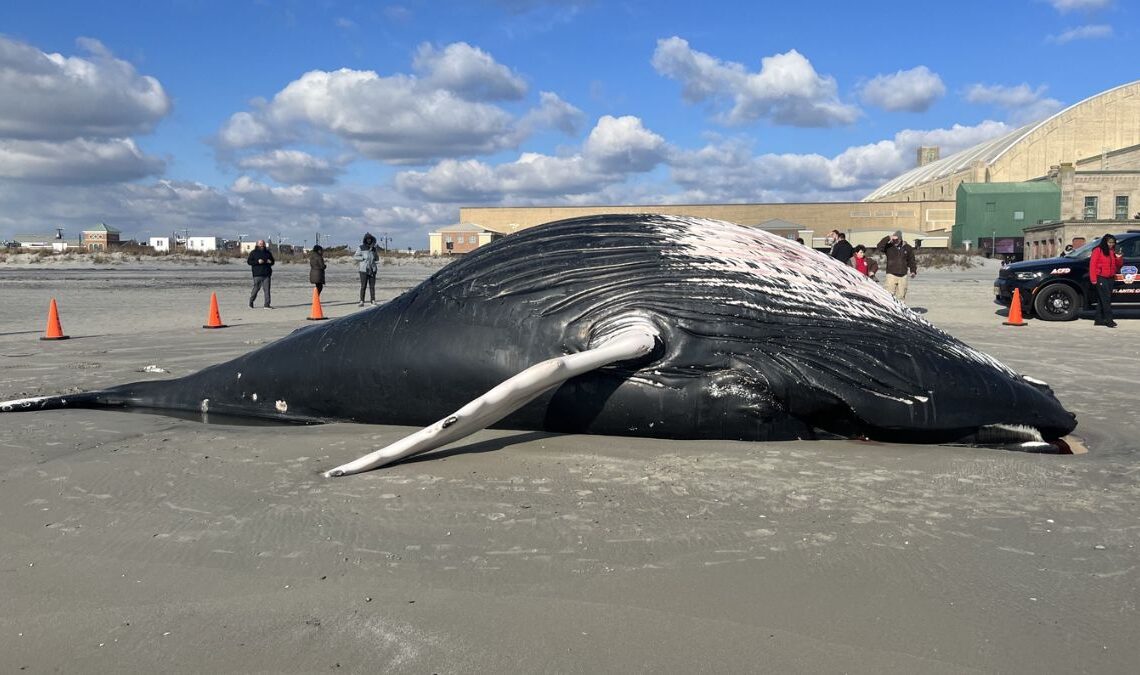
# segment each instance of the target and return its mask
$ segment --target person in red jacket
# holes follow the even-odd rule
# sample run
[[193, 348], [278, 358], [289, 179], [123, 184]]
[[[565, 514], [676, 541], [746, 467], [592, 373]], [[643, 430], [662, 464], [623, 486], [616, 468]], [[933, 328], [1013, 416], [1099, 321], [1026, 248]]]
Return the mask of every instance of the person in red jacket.
[[866, 247], [861, 244], [854, 247], [853, 252], [853, 256], [851, 259], [851, 265], [863, 275], [874, 279], [879, 265], [873, 260], [866, 257]]
[[1098, 298], [1097, 303], [1095, 325], [1101, 325], [1113, 328], [1117, 325], [1113, 319], [1111, 303], [1111, 296], [1116, 274], [1121, 270], [1123, 263], [1123, 255], [1116, 251], [1116, 240], [1111, 234], [1105, 234], [1091, 254], [1089, 270], [1090, 281], [1096, 288]]

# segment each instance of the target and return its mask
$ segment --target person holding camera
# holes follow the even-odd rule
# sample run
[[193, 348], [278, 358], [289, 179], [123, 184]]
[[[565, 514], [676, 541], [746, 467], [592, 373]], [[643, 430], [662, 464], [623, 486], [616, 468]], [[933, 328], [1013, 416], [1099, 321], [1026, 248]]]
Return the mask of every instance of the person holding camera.
[[897, 300], [901, 301], [905, 300], [909, 278], [915, 278], [917, 271], [917, 266], [913, 247], [902, 238], [902, 232], [897, 230], [880, 241], [876, 247], [877, 252], [885, 254], [885, 277], [884, 286]]
[[271, 283], [272, 267], [275, 263], [274, 257], [267, 247], [265, 240], [258, 240], [255, 247], [248, 256], [247, 263], [252, 267], [253, 284], [248, 306], [252, 308], [259, 292], [264, 288], [264, 307], [272, 310], [270, 293]]
[[853, 246], [846, 240], [846, 234], [837, 230], [832, 230], [829, 234], [829, 238], [832, 242], [829, 255], [844, 264], [849, 264], [854, 253]]
[[1097, 304], [1094, 325], [1115, 328], [1117, 325], [1113, 317], [1111, 298], [1116, 276], [1123, 267], [1123, 255], [1116, 248], [1116, 238], [1110, 234], [1105, 234], [1093, 250], [1090, 258], [1089, 271], [1090, 281], [1094, 285], [1097, 295]]
[[368, 289], [370, 294], [370, 301], [372, 305], [376, 305], [375, 289], [379, 251], [376, 245], [376, 239], [371, 233], [366, 233], [358, 250], [352, 256], [358, 263], [358, 270], [360, 278], [360, 299], [359, 306], [365, 306], [365, 290]]

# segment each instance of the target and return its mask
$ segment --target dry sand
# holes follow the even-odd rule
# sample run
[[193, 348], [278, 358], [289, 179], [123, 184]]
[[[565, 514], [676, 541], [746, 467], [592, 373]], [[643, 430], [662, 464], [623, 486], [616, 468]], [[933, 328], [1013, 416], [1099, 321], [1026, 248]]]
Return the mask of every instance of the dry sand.
[[[1134, 672], [1139, 659], [1140, 468], [1134, 431], [1140, 314], [1126, 312], [1115, 332], [1080, 322], [1004, 328], [991, 300], [993, 268], [920, 274], [909, 300], [935, 324], [1026, 373], [1048, 381], [1078, 418], [1089, 455], [1053, 456], [970, 448], [922, 447], [850, 442], [691, 442], [489, 431], [413, 461], [354, 477], [326, 480], [317, 473], [406, 434], [409, 428], [340, 424], [316, 427], [231, 426], [112, 411], [61, 411], [0, 415], [0, 669], [4, 672], [438, 672], [922, 672]], [[181, 375], [244, 353], [307, 323], [310, 289], [303, 266], [279, 265], [273, 281], [276, 312], [245, 307], [250, 275], [245, 265], [157, 265], [145, 263], [100, 267], [0, 266], [0, 398], [83, 390], [136, 380]], [[324, 312], [335, 317], [356, 311], [354, 269], [331, 265]], [[433, 271], [417, 264], [382, 268], [380, 295], [389, 298]], [[41, 342], [49, 297], [57, 297], [68, 342]], [[211, 291], [219, 293], [226, 330], [203, 331]], [[138, 372], [149, 364], [165, 368], [169, 375]]]

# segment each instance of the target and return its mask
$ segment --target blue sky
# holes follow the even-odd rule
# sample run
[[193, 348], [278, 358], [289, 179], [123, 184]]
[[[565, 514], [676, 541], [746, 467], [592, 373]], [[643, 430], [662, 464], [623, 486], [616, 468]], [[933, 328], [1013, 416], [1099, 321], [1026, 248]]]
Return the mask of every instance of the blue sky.
[[257, 1], [29, 2], [0, 3], [0, 237], [65, 228], [70, 235], [101, 221], [139, 238], [188, 229], [192, 235], [283, 237], [289, 243], [356, 242], [365, 231], [391, 236], [394, 247], [426, 248], [428, 231], [458, 221], [459, 206], [832, 201], [856, 200], [913, 165], [917, 145], [939, 145], [944, 156], [1060, 110], [1099, 92], [1139, 78], [1136, 0], [1009, 0], [932, 5], [910, 2], [831, 3], [473, 0], [465, 2]]

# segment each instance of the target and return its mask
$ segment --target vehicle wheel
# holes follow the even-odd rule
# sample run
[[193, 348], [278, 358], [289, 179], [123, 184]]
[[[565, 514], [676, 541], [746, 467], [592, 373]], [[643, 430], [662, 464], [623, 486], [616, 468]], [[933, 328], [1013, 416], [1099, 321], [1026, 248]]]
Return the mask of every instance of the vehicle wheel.
[[1063, 284], [1054, 284], [1046, 287], [1037, 293], [1033, 304], [1035, 316], [1040, 319], [1046, 321], [1068, 321], [1076, 319], [1081, 306], [1080, 298], [1076, 290]]

